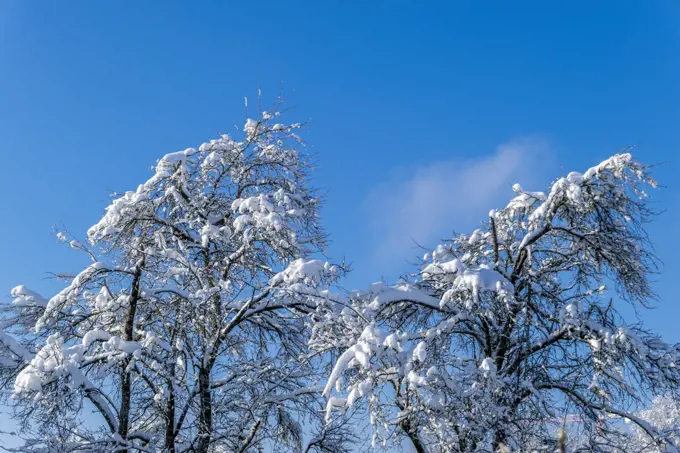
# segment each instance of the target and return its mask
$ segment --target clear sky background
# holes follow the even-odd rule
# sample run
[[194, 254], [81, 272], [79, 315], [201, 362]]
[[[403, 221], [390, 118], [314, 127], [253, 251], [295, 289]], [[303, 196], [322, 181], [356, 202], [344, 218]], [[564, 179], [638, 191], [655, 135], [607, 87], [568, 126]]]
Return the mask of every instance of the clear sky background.
[[680, 341], [677, 256], [680, 251], [676, 229], [680, 219], [680, 9], [678, 1], [460, 2], [373, 1], [141, 2], [46, 1], [0, 0], [0, 296], [8, 302], [10, 289], [20, 283], [48, 293], [59, 288], [47, 273], [77, 271], [84, 260], [55, 239], [53, 227], [63, 225], [79, 238], [100, 217], [112, 191], [136, 189], [161, 155], [201, 143], [244, 123], [244, 95], [254, 99], [261, 85], [264, 102], [274, 100], [282, 88], [292, 107], [289, 121], [310, 121], [304, 135], [317, 159], [314, 184], [328, 195], [322, 219], [333, 240], [330, 257], [351, 261], [355, 272], [343, 283], [351, 288], [407, 272], [421, 252], [413, 247], [413, 240], [432, 248], [440, 237], [473, 229], [492, 208], [503, 207], [513, 194], [510, 187], [516, 181], [528, 190], [543, 190], [556, 177], [573, 170], [584, 171], [627, 145], [636, 145], [635, 156], [646, 163], [666, 162], [655, 174], [666, 188], [652, 194], [658, 209], [667, 211], [649, 228], [664, 267], [656, 278], [661, 307], [645, 315], [645, 321], [672, 342]]

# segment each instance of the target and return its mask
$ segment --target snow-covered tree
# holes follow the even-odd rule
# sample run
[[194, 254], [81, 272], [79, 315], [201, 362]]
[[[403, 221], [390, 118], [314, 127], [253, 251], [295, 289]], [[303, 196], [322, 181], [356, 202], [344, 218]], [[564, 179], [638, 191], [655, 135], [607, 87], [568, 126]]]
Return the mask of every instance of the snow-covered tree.
[[569, 451], [575, 453], [592, 451], [592, 445], [599, 445], [605, 447], [607, 451], [638, 453], [665, 453], [677, 451], [676, 446], [680, 441], [680, 401], [677, 393], [656, 396], [644, 409], [635, 412], [636, 422], [625, 417], [613, 416], [612, 420], [616, 421], [619, 432], [604, 432], [597, 430], [589, 431], [583, 427], [580, 418], [570, 417], [566, 424], [568, 427]]
[[369, 409], [376, 443], [407, 436], [419, 452], [453, 452], [496, 451], [501, 447], [523, 452], [554, 441], [559, 423], [567, 414], [581, 418], [589, 432], [598, 432], [597, 441], [586, 447], [593, 451], [609, 451], [621, 442], [616, 417], [629, 419], [656, 444], [675, 449], [676, 441], [635, 415], [635, 407], [646, 397], [679, 386], [678, 350], [635, 322], [626, 322], [616, 309], [624, 302], [636, 309], [648, 307], [654, 298], [648, 277], [657, 267], [644, 226], [651, 216], [645, 189], [656, 186], [647, 167], [634, 161], [629, 153], [619, 153], [583, 173], [573, 172], [554, 181], [547, 194], [512, 187], [517, 194], [503, 210], [491, 211], [487, 222], [469, 235], [460, 234], [427, 254], [418, 273], [394, 286], [379, 284], [353, 296], [349, 305], [320, 313], [311, 344], [316, 351], [342, 349], [325, 390], [328, 417], [360, 402]]
[[[0, 337], [1, 371], [4, 378], [3, 387], [12, 387], [16, 414], [28, 431], [27, 447], [36, 450], [76, 450], [86, 446], [106, 449], [132, 442], [148, 443], [147, 422], [134, 422], [143, 419], [152, 421], [144, 407], [133, 407], [133, 395], [151, 400], [154, 394], [131, 379], [133, 374], [145, 374], [137, 365], [148, 342], [134, 334], [134, 328], [144, 330], [145, 325], [139, 314], [148, 308], [143, 297], [143, 275], [146, 271], [144, 256], [122, 247], [130, 254], [122, 253], [108, 264], [98, 261], [94, 252], [73, 239], [69, 245], [90, 255], [92, 263], [76, 276], [61, 276], [71, 282], [49, 301], [23, 286], [12, 289], [13, 304], [2, 307]], [[84, 415], [91, 411], [98, 413], [100, 423], [88, 423], [92, 420]], [[66, 236], [60, 233], [59, 238], [66, 242]], [[142, 243], [141, 237], [132, 243]]]
[[637, 417], [647, 423], [653, 428], [657, 435], [669, 439], [665, 444], [659, 445], [655, 437], [649, 435], [650, 429], [644, 429], [634, 423], [629, 423], [632, 434], [632, 442], [626, 445], [630, 451], [641, 453], [662, 453], [667, 450], [667, 444], [672, 443], [676, 445], [680, 444], [680, 402], [676, 396], [663, 395], [655, 398], [647, 408], [637, 413]]
[[[89, 247], [73, 241], [71, 245], [91, 255], [93, 263], [73, 278], [63, 291], [47, 300], [23, 287], [14, 288], [14, 300], [0, 320], [0, 346], [3, 387], [13, 388], [15, 413], [24, 421], [29, 439], [24, 450], [43, 451], [212, 451], [249, 452], [268, 446], [271, 451], [344, 451], [351, 439], [343, 422], [325, 426], [317, 374], [325, 356], [307, 353], [310, 315], [332, 295], [326, 289], [343, 269], [309, 257], [324, 250], [326, 238], [318, 223], [319, 200], [307, 182], [310, 167], [295, 133], [301, 124], [279, 124], [278, 103], [274, 113], [259, 111], [255, 119], [247, 119], [241, 139], [226, 135], [197, 147], [169, 154], [159, 160], [151, 179], [114, 200], [101, 220], [88, 231]], [[306, 439], [301, 426], [317, 431]], [[92, 409], [99, 418], [87, 416]]]

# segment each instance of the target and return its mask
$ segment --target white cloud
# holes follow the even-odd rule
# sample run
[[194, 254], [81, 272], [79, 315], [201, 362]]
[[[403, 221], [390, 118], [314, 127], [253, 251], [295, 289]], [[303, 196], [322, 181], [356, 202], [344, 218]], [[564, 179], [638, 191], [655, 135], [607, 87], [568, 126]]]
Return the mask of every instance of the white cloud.
[[438, 240], [451, 234], [453, 230], [463, 232], [473, 227], [486, 218], [490, 209], [504, 207], [513, 195], [511, 188], [513, 183], [519, 182], [528, 190], [543, 190], [550, 181], [540, 177], [553, 159], [545, 140], [535, 138], [526, 138], [498, 146], [495, 153], [470, 160], [453, 160], [437, 162], [412, 169], [401, 168], [392, 170], [390, 179], [380, 184], [371, 191], [364, 202], [364, 208], [373, 236], [375, 264], [400, 265], [421, 253], [415, 249], [414, 242], [429, 247], [434, 246]]

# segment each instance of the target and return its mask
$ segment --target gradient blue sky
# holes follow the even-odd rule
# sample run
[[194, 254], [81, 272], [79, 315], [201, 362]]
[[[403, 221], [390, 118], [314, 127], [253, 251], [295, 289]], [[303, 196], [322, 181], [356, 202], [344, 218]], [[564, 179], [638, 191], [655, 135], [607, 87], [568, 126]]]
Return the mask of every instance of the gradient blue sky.
[[680, 250], [675, 229], [680, 219], [679, 149], [680, 145], [680, 4], [675, 1], [457, 2], [376, 1], [366, 2], [210, 2], [0, 1], [0, 293], [6, 301], [13, 285], [24, 284], [48, 292], [58, 287], [46, 279], [48, 272], [77, 270], [83, 259], [56, 241], [51, 227], [63, 224], [80, 238], [102, 213], [111, 192], [133, 189], [150, 175], [149, 169], [162, 154], [196, 145], [243, 123], [243, 96], [254, 97], [260, 84], [265, 101], [275, 99], [283, 81], [292, 121], [310, 121], [304, 136], [316, 154], [315, 185], [328, 193], [322, 219], [333, 240], [331, 257], [352, 261], [355, 271], [345, 284], [352, 287], [413, 269], [407, 263], [422, 253], [412, 248], [411, 238], [431, 247], [453, 230], [466, 231], [512, 196], [511, 184], [518, 181], [527, 189], [542, 190], [553, 178], [573, 170], [582, 171], [625, 146], [636, 144], [635, 156], [648, 163], [669, 161], [656, 172], [665, 189], [653, 194], [658, 207], [667, 211], [650, 229], [664, 267], [656, 285], [662, 305], [645, 319], [672, 341], [679, 341], [676, 258]]

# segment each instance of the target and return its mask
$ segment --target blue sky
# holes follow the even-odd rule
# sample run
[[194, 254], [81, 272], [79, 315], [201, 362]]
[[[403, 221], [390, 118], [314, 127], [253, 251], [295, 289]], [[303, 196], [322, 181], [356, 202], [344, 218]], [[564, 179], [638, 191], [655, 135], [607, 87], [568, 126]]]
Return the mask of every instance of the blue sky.
[[[584, 170], [625, 146], [636, 144], [636, 157], [650, 163], [669, 161], [656, 172], [666, 189], [653, 195], [660, 208], [668, 210], [651, 229], [665, 267], [657, 286], [669, 315], [675, 307], [672, 277], [679, 269], [672, 261], [677, 250], [672, 225], [680, 218], [677, 156], [680, 145], [680, 6], [674, 2], [570, 2], [566, 4], [483, 2], [431, 3], [427, 8], [416, 2], [260, 2], [256, 3], [210, 2], [29, 2], [0, 0], [0, 152], [3, 158], [0, 176], [4, 221], [0, 223], [0, 295], [20, 283], [49, 291], [57, 286], [43, 279], [51, 272], [78, 270], [79, 256], [55, 241], [52, 226], [63, 225], [80, 237], [108, 205], [109, 192], [133, 189], [150, 175], [149, 168], [163, 154], [196, 145], [243, 123], [243, 96], [254, 97], [261, 85], [265, 102], [283, 90], [291, 105], [290, 121], [310, 121], [304, 135], [316, 157], [315, 185], [328, 194], [322, 218], [332, 238], [331, 257], [351, 261], [355, 271], [345, 283], [351, 287], [411, 270], [410, 262], [420, 255], [412, 241], [433, 247], [439, 237], [473, 228], [491, 208], [500, 207], [512, 196], [511, 183], [519, 182], [528, 189], [542, 189], [555, 177], [572, 170]], [[661, 331], [680, 340], [667, 316], [651, 316]]]
[[243, 123], [243, 96], [255, 97], [259, 84], [266, 102], [283, 90], [293, 108], [289, 119], [310, 122], [304, 135], [316, 157], [315, 185], [328, 194], [322, 219], [333, 240], [330, 256], [352, 262], [355, 271], [345, 284], [353, 287], [411, 270], [409, 263], [422, 253], [412, 248], [412, 239], [431, 247], [453, 230], [465, 232], [512, 196], [511, 184], [518, 181], [527, 189], [542, 190], [554, 177], [594, 165], [626, 145], [637, 145], [636, 158], [651, 163], [667, 161], [655, 174], [666, 189], [653, 194], [657, 207], [666, 211], [649, 230], [665, 265], [656, 285], [662, 306], [644, 318], [671, 341], [680, 341], [676, 320], [680, 314], [675, 288], [678, 251], [675, 228], [680, 218], [679, 150], [680, 133], [680, 4], [673, 1], [627, 2], [420, 2], [410, 1], [332, 2], [95, 2], [87, 1], [49, 2], [0, 0], [0, 188], [1, 197], [0, 292], [6, 301], [11, 288], [21, 283], [48, 292], [57, 286], [44, 278], [51, 272], [78, 270], [81, 258], [55, 240], [52, 227], [63, 224], [78, 237], [101, 216], [110, 192], [133, 189], [148, 177], [155, 160], [166, 153], [196, 145]]

